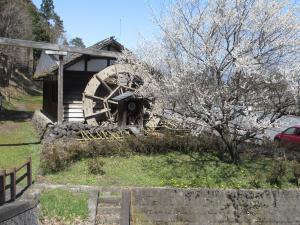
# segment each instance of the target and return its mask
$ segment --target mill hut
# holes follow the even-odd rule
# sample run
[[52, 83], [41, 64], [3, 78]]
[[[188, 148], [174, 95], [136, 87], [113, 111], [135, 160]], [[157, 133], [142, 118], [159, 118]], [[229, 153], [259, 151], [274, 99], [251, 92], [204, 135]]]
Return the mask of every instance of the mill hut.
[[[110, 51], [112, 54], [106, 57], [102, 57], [84, 54], [72, 53], [63, 57], [63, 77], [60, 81], [63, 85], [63, 108], [62, 116], [63, 121], [83, 122], [96, 126], [104, 122], [114, 122], [120, 125], [124, 126], [136, 124], [137, 125], [142, 125], [143, 115], [143, 100], [135, 95], [134, 92], [141, 82], [138, 78], [132, 78], [131, 68], [125, 65], [116, 64], [117, 58], [124, 48], [124, 46], [112, 37], [110, 37], [91, 46], [89, 49], [93, 49]], [[45, 50], [41, 55], [38, 62], [34, 78], [43, 82], [43, 105], [42, 112], [54, 122], [58, 120], [59, 110], [58, 75], [59, 71], [58, 61], [60, 56], [48, 54]]]

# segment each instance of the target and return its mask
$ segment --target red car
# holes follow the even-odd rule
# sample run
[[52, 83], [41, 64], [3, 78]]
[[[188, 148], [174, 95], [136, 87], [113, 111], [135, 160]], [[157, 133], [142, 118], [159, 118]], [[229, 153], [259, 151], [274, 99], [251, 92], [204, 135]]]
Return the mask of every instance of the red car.
[[300, 125], [296, 125], [298, 126], [295, 126], [288, 128], [284, 131], [276, 135], [274, 138], [275, 141], [279, 141], [283, 143], [295, 143], [300, 144]]

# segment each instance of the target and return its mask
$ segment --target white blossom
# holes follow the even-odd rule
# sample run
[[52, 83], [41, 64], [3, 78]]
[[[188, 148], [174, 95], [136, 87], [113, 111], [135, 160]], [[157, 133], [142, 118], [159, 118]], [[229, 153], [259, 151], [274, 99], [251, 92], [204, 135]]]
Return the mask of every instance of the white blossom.
[[274, 125], [279, 118], [290, 111], [295, 102], [299, 85], [300, 57], [299, 19], [296, 6], [288, 1], [270, 0], [214, 0], [205, 2], [200, 0], [175, 0], [161, 18], [155, 18], [161, 29], [161, 36], [152, 42], [145, 42], [134, 55], [126, 51], [121, 62], [129, 62], [137, 66], [137, 74], [143, 78], [145, 83], [140, 92], [163, 100], [165, 108], [173, 111], [188, 119], [193, 118], [196, 125], [194, 131], [202, 131], [202, 127], [206, 127], [221, 136], [233, 158], [237, 145], [262, 133], [267, 128]]

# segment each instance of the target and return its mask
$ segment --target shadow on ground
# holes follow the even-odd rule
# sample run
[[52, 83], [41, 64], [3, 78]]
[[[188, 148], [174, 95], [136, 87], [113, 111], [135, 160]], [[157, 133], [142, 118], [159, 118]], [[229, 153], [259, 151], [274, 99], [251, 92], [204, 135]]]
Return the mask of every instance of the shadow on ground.
[[0, 144], [0, 147], [4, 147], [3, 146], [7, 147], [20, 146], [33, 145], [37, 145], [41, 143], [40, 141], [36, 142], [24, 143], [8, 144]]
[[33, 114], [33, 112], [29, 111], [25, 111], [9, 110], [3, 109], [5, 110], [0, 111], [0, 121], [7, 121], [22, 122], [26, 121], [32, 118]]

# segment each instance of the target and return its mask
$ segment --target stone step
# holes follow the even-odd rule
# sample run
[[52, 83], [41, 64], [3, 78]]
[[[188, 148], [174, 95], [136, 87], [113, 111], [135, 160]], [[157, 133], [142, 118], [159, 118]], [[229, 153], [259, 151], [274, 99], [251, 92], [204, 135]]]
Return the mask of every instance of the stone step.
[[122, 193], [122, 189], [118, 187], [102, 187], [100, 190], [100, 194], [104, 192], [111, 192], [111, 193], [115, 192]]
[[120, 197], [121, 199], [122, 193], [118, 191], [112, 191], [114, 192], [108, 191], [102, 191], [104, 192], [100, 192], [100, 197]]
[[121, 207], [117, 207], [103, 206], [98, 206], [97, 211], [99, 215], [110, 214], [115, 214], [120, 215], [121, 209]]
[[120, 217], [121, 209], [120, 205], [121, 205], [122, 194], [120, 190], [111, 190], [107, 189], [109, 190], [104, 190], [100, 191], [100, 195], [98, 201], [96, 225], [120, 225]]
[[115, 196], [100, 196], [99, 198], [99, 202], [100, 206], [103, 204], [108, 204], [119, 205], [121, 202], [121, 197]]
[[119, 216], [111, 215], [98, 215], [96, 219], [96, 224], [99, 225], [110, 225], [114, 224], [119, 225], [120, 223], [120, 218]]

